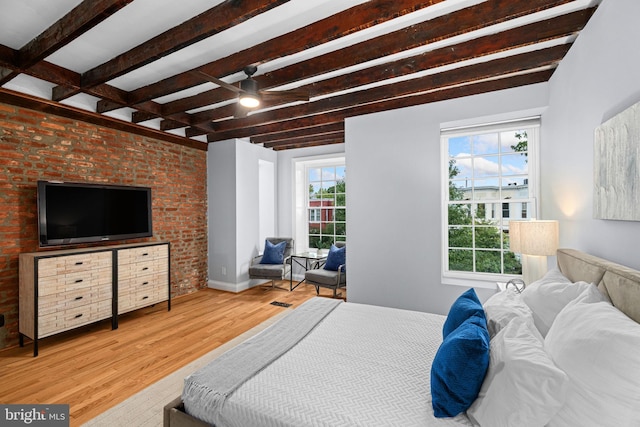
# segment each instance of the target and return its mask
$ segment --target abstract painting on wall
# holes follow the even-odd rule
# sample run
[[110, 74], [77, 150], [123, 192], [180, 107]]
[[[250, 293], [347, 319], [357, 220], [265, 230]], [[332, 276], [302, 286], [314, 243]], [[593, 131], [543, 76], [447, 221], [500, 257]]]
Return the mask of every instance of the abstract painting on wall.
[[594, 218], [603, 219], [640, 221], [640, 103], [637, 103], [600, 125], [595, 131], [594, 158]]

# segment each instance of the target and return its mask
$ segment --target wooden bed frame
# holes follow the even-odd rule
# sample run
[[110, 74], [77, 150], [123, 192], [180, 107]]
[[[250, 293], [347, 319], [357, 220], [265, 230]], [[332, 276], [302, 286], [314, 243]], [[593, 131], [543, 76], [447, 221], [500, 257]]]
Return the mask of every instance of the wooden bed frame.
[[[571, 249], [558, 249], [557, 254], [557, 261], [560, 271], [573, 282], [582, 281], [596, 284], [600, 290], [611, 299], [613, 305], [636, 322], [640, 323], [640, 271], [632, 269], [586, 253]], [[210, 425], [191, 416], [184, 411], [184, 405], [180, 396], [179, 396], [164, 407], [164, 427], [206, 427]]]

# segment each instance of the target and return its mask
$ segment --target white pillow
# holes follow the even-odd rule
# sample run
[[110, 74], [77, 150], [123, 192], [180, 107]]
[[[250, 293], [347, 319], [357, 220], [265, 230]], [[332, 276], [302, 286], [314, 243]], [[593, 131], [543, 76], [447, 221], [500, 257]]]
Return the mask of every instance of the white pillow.
[[559, 272], [557, 268], [548, 271], [542, 278], [527, 286], [521, 294], [522, 299], [529, 307], [533, 314], [534, 323], [543, 337], [547, 334], [557, 314], [571, 301], [578, 297], [589, 284], [585, 282], [581, 282], [573, 283]]
[[581, 293], [577, 298], [570, 302], [570, 304], [575, 304], [579, 302], [590, 303], [601, 302], [605, 301], [606, 302], [611, 303], [610, 299], [599, 290], [595, 284], [589, 284]]
[[[519, 293], [511, 289], [506, 290], [492, 295], [483, 305], [487, 322], [487, 326], [491, 339], [514, 318], [522, 318], [533, 325], [534, 323], [531, 309], [523, 302]], [[541, 341], [543, 339], [537, 330], [535, 332]]]
[[545, 340], [545, 348], [558, 367], [565, 371], [571, 380], [565, 405], [549, 423], [549, 427], [557, 427], [570, 425], [583, 426], [640, 426], [640, 324], [636, 323], [606, 301], [592, 302], [598, 296], [590, 288], [580, 298], [569, 304], [558, 315]]
[[516, 317], [490, 341], [490, 365], [478, 397], [467, 411], [468, 417], [478, 425], [490, 427], [541, 427], [547, 424], [564, 403], [569, 381], [568, 376], [554, 364], [544, 350], [542, 343], [534, 332], [535, 327], [521, 319]]

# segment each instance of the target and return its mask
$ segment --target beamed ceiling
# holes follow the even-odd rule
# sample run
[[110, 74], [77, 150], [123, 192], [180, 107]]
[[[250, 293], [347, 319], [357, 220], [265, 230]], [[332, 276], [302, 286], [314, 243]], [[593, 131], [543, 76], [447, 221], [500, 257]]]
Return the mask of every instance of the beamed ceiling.
[[[601, 0], [252, 0], [0, 0], [0, 102], [11, 104], [203, 149], [210, 143], [231, 138], [249, 138], [251, 142], [280, 150], [344, 142], [344, 120], [349, 117], [548, 81]], [[220, 79], [235, 86], [246, 77], [242, 70], [248, 65], [258, 66], [254, 77], [264, 94], [261, 106], [253, 110], [238, 110], [237, 93], [211, 81]], [[309, 101], [269, 96], [269, 90], [308, 94]]]

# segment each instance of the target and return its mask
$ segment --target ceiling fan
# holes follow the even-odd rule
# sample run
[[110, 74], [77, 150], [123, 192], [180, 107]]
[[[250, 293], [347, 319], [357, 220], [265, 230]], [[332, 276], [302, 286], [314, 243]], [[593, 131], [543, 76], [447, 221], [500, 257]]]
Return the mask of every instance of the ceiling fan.
[[251, 77], [257, 72], [257, 66], [251, 65], [245, 67], [243, 70], [247, 77], [239, 82], [238, 86], [233, 85], [201, 71], [196, 71], [200, 76], [228, 90], [238, 93], [238, 103], [242, 108], [238, 109], [235, 116], [240, 117], [246, 116], [249, 109], [257, 108], [261, 103], [262, 99], [270, 99], [282, 101], [309, 101], [309, 96], [308, 92], [299, 90], [276, 91], [264, 90], [260, 90], [258, 82]]

